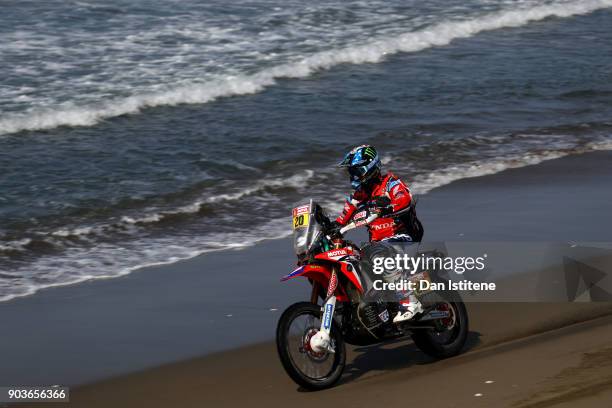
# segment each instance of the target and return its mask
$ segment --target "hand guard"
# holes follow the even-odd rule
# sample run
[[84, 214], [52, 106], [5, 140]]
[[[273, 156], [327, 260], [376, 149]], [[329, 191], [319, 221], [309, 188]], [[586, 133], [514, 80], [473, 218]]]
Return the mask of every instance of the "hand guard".
[[343, 226], [337, 221], [332, 221], [329, 226], [328, 235], [333, 238], [336, 237], [340, 236], [340, 230]]

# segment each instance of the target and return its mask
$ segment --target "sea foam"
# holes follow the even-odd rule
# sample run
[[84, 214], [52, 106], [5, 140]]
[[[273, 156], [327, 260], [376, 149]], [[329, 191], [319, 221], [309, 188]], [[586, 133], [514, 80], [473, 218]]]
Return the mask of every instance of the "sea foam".
[[130, 114], [135, 114], [146, 108], [161, 106], [172, 106], [182, 104], [204, 104], [219, 98], [257, 93], [275, 84], [277, 79], [288, 78], [305, 78], [316, 72], [344, 64], [378, 63], [387, 56], [402, 52], [417, 52], [433, 47], [446, 45], [457, 39], [467, 38], [482, 32], [504, 28], [517, 27], [552, 17], [563, 18], [585, 14], [601, 9], [612, 7], [612, 0], [585, 0], [572, 2], [557, 2], [543, 5], [497, 12], [462, 21], [446, 21], [415, 31], [409, 32], [389, 38], [378, 38], [367, 43], [314, 53], [299, 60], [272, 67], [250, 75], [236, 75], [220, 76], [213, 80], [203, 83], [195, 83], [161, 91], [141, 94], [118, 99], [103, 101], [96, 105], [82, 106], [69, 105], [55, 109], [37, 110], [24, 113], [8, 115], [0, 119], [0, 134], [9, 134], [23, 131], [49, 129], [61, 126], [92, 126], [105, 119]]

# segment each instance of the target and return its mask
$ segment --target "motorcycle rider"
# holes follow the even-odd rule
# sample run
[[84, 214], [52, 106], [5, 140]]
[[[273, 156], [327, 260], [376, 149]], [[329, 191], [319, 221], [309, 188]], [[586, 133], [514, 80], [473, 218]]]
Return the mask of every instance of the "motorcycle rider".
[[[339, 166], [346, 168], [350, 177], [351, 185], [354, 190], [345, 203], [341, 215], [336, 218], [335, 225], [339, 227], [346, 225], [350, 220], [359, 206], [367, 204], [377, 212], [380, 216], [368, 225], [370, 241], [374, 243], [397, 242], [420, 242], [424, 233], [422, 225], [416, 216], [413, 199], [408, 187], [390, 171], [383, 174], [380, 160], [376, 149], [370, 145], [362, 145], [354, 148], [345, 155]], [[394, 318], [393, 322], [400, 322], [410, 319], [416, 314], [422, 311], [422, 306], [414, 294], [403, 292], [397, 293], [399, 299], [400, 309]], [[386, 217], [384, 216], [405, 209], [409, 210], [397, 218]], [[399, 274], [392, 274], [382, 277], [386, 280], [398, 280]]]

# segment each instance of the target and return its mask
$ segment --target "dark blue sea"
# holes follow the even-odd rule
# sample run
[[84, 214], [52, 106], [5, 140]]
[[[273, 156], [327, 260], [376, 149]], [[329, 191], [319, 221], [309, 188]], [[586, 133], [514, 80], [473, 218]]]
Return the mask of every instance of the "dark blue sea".
[[259, 241], [289, 235], [291, 204], [305, 197], [314, 197], [336, 212], [349, 188], [348, 177], [335, 166], [347, 149], [362, 142], [376, 145], [386, 167], [402, 177], [417, 195], [458, 179], [483, 175], [582, 152], [612, 148], [612, 0], [510, 0], [226, 1], [114, 0], [100, 1], [3, 1], [0, 15], [0, 301], [26, 295], [45, 287], [123, 275], [145, 265], [176, 262], [205, 252], [245, 248]]

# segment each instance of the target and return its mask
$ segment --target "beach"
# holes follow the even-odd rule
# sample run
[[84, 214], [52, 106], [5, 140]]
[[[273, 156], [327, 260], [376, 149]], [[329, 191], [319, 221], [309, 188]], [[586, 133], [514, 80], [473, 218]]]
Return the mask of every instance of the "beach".
[[[286, 305], [307, 298], [307, 286], [298, 282], [280, 283], [277, 279], [294, 264], [287, 240], [272, 240], [245, 250], [204, 255], [181, 263], [144, 270], [122, 278], [45, 290], [38, 294], [2, 305], [2, 320], [28, 321], [44, 315], [46, 319], [29, 332], [16, 330], [1, 339], [3, 350], [11, 350], [2, 370], [3, 381], [58, 383], [74, 385], [70, 406], [200, 406], [207, 403], [243, 404], [254, 398], [276, 407], [289, 401], [301, 406], [320, 399], [331, 402], [364, 394], [362, 402], [387, 398], [391, 401], [405, 396], [403, 388], [427, 389], [442, 381], [458, 393], [446, 402], [479, 404], [472, 395], [483, 389], [482, 381], [492, 378], [498, 385], [488, 387], [511, 401], [528, 397], [526, 383], [534, 385], [596, 351], [604, 353], [610, 338], [608, 313], [612, 312], [612, 305], [604, 302], [552, 303], [468, 303], [471, 322], [467, 353], [447, 361], [431, 362], [408, 342], [352, 349], [346, 375], [339, 387], [320, 393], [301, 393], [283, 372], [271, 340], [279, 314]], [[537, 165], [461, 181], [435, 190], [420, 199], [419, 211], [428, 232], [437, 237], [467, 235], [472, 239], [525, 240], [557, 240], [569, 233], [582, 241], [610, 241], [611, 220], [602, 203], [609, 201], [612, 153], [598, 152], [547, 161]], [[570, 203], [577, 222], [566, 223], [566, 208]], [[23, 365], [23, 356], [35, 350], [39, 358]], [[408, 393], [423, 401], [443, 395]], [[479, 221], [496, 217], [495, 230]], [[516, 217], [521, 217], [521, 235], [511, 227], [517, 224]], [[440, 210], [451, 200], [455, 203], [447, 213]], [[512, 360], [512, 368], [498, 368]], [[238, 284], [227, 286], [227, 280], [231, 279]], [[512, 383], [522, 388], [514, 393]], [[546, 363], [553, 355], [557, 363]], [[569, 187], [577, 194], [566, 194]], [[212, 270], [224, 271], [211, 275]]]
[[[315, 404], [531, 407], [611, 406], [612, 226], [612, 0], [433, 0], [426, 2], [391, 0], [268, 1], [124, 0], [57, 2], [8, 1], [0, 14], [0, 225], [0, 386], [70, 386], [70, 407], [308, 406]], [[281, 367], [274, 340], [279, 316], [292, 304], [310, 299], [310, 286], [305, 279], [280, 280], [296, 268], [290, 211], [314, 200], [334, 219], [354, 190], [355, 174], [381, 169], [398, 177], [409, 187], [425, 230], [423, 242], [408, 247], [452, 262], [438, 279], [460, 289], [470, 320], [467, 342], [460, 355], [441, 361], [430, 360], [409, 339], [365, 347], [349, 346], [345, 373], [336, 386], [321, 392], [308, 392], [295, 385]], [[348, 151], [365, 144], [371, 169], [338, 167]], [[361, 247], [368, 239], [365, 227], [346, 234]]]

